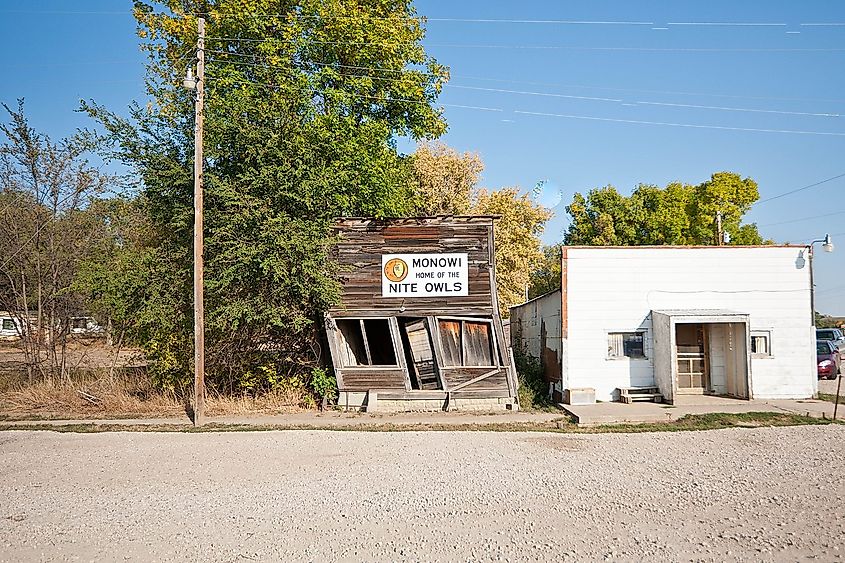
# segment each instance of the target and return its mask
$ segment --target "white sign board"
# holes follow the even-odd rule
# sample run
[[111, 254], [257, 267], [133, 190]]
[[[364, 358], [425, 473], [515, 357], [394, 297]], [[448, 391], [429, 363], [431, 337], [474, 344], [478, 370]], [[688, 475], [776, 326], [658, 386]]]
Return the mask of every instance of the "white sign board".
[[435, 297], [468, 296], [468, 257], [466, 253], [445, 253], [443, 254], [392, 254], [382, 255], [382, 265], [381, 272], [383, 297]]

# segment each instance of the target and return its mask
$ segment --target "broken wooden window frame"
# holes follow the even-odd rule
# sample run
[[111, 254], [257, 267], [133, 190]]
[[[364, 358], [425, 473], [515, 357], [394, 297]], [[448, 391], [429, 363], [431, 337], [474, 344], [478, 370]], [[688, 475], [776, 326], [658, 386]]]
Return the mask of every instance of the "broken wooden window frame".
[[[334, 337], [336, 345], [340, 347], [338, 357], [341, 361], [341, 369], [374, 369], [383, 368], [398, 369], [404, 367], [404, 362], [400, 361], [401, 348], [397, 348], [398, 325], [395, 317], [377, 317], [358, 316], [354, 317], [337, 317], [332, 319], [336, 333]], [[374, 354], [367, 332], [366, 321], [385, 321], [387, 325], [387, 333], [390, 337], [394, 363], [373, 363]], [[364, 354], [368, 363], [361, 363], [357, 360], [353, 363], [349, 361], [350, 353], [357, 358], [360, 354], [355, 354], [344, 331], [341, 327], [341, 323], [349, 323], [354, 327], [355, 320], [364, 346]]]
[[[493, 318], [462, 316], [435, 316], [434, 323], [436, 346], [438, 354], [437, 362], [440, 368], [444, 369], [457, 368], [500, 368], [505, 364], [499, 346]], [[465, 342], [466, 338], [466, 323], [472, 323], [483, 324], [487, 326], [487, 336], [492, 362], [488, 364], [477, 364], [467, 363]], [[447, 364], [441, 325], [442, 321], [449, 322], [459, 322], [461, 329], [460, 353], [461, 359], [461, 364]]]

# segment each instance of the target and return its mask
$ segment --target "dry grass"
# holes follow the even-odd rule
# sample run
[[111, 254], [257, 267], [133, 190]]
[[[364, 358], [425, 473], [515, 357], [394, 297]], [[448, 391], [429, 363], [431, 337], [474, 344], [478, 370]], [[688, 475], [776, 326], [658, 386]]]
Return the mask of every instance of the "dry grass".
[[[147, 418], [170, 417], [184, 417], [188, 409], [185, 401], [176, 394], [154, 390], [142, 372], [111, 378], [105, 376], [95, 377], [78, 377], [71, 381], [44, 380], [31, 384], [19, 381], [0, 392], [0, 419], [8, 420], [29, 418], [60, 419]], [[309, 397], [298, 391], [279, 391], [256, 397], [232, 397], [212, 393], [207, 397], [206, 412], [210, 416], [249, 414], [275, 414], [301, 411], [314, 403]]]

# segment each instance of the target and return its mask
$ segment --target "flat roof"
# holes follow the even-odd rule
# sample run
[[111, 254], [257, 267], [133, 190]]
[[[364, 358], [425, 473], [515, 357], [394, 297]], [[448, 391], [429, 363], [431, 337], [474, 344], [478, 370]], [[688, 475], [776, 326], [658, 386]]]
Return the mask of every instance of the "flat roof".
[[720, 246], [710, 245], [631, 245], [627, 246], [621, 245], [608, 245], [604, 246], [598, 245], [594, 246], [588, 245], [575, 245], [569, 246], [563, 245], [562, 248], [571, 249], [723, 249], [774, 248], [806, 248], [810, 245], [802, 244], [773, 244], [769, 245], [724, 245]]
[[705, 316], [709, 317], [720, 316], [747, 316], [749, 313], [720, 309], [667, 309], [665, 310], [653, 310], [652, 312], [662, 314], [668, 316], [691, 317], [701, 317]]

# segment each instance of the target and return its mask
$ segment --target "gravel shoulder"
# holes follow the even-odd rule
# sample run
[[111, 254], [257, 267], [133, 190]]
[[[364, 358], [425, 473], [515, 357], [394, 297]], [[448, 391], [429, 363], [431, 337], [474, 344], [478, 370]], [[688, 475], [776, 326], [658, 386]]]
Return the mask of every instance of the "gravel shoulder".
[[762, 560], [845, 560], [845, 425], [828, 425], [693, 432], [597, 435], [482, 432], [416, 432], [386, 433], [306, 431], [183, 434], [177, 433], [137, 433], [71, 434], [23, 431], [0, 432], [0, 560], [192, 560], [209, 561], [272, 560], [299, 561], [560, 560], [689, 561]]

